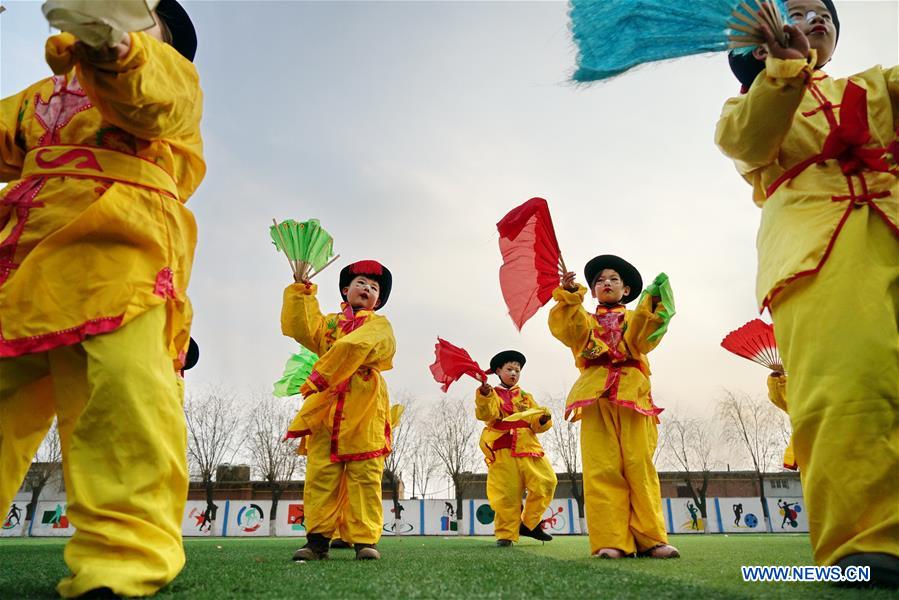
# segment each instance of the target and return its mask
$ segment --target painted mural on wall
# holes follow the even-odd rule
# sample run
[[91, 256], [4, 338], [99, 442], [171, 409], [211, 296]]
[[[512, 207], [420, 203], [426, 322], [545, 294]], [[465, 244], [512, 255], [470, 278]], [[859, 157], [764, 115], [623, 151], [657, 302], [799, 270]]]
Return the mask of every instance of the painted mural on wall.
[[808, 522], [804, 499], [797, 497], [772, 497], [767, 498], [772, 520], [772, 530], [775, 532], [808, 532]]
[[71, 524], [66, 513], [67, 504], [63, 501], [57, 502], [38, 502], [34, 517], [30, 527], [30, 535], [37, 537], [58, 537], [69, 536], [73, 534], [75, 529]]
[[383, 535], [421, 535], [422, 529], [422, 501], [418, 500], [403, 500], [399, 501], [399, 510], [397, 511], [392, 500], [383, 501], [383, 513], [384, 525], [382, 531]]
[[225, 501], [218, 500], [210, 506], [204, 501], [187, 501], [182, 522], [182, 533], [185, 537], [210, 536], [222, 536], [224, 510]]
[[766, 532], [765, 519], [760, 497], [749, 497], [747, 498], [718, 498], [718, 505], [723, 531], [729, 533], [753, 533]]
[[[667, 500], [666, 504], [670, 507], [669, 528], [669, 532], [674, 533], [704, 533], [705, 521], [701, 514], [700, 510], [696, 505], [692, 498], [672, 498]], [[707, 515], [711, 522], [714, 523], [714, 504], [709, 498], [706, 503], [707, 509]], [[663, 506], [663, 510], [667, 507]]]
[[25, 520], [27, 502], [21, 501], [14, 501], [7, 511], [0, 527], [0, 537], [6, 537], [21, 536]]

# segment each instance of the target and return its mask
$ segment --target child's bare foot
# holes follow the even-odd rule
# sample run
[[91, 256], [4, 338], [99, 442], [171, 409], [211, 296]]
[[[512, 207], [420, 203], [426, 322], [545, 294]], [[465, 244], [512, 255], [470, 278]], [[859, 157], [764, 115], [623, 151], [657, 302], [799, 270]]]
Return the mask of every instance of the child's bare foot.
[[608, 559], [619, 559], [625, 557], [625, 553], [619, 549], [613, 548], [603, 548], [598, 551], [591, 556], [595, 558]]
[[652, 558], [666, 559], [669, 558], [679, 558], [680, 556], [679, 551], [673, 546], [666, 544], [660, 544], [642, 553], [641, 556]]

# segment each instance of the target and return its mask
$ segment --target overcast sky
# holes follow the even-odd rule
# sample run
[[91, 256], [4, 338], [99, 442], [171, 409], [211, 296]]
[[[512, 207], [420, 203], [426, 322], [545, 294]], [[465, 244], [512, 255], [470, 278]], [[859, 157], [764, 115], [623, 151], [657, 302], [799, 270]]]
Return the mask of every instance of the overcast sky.
[[[426, 405], [443, 397], [428, 371], [437, 335], [466, 348], [485, 366], [496, 351], [516, 347], [528, 356], [521, 386], [537, 395], [565, 395], [577, 376], [570, 352], [549, 334], [546, 306], [518, 333], [507, 315], [498, 283], [499, 254], [495, 224], [511, 208], [535, 195], [548, 199], [564, 259], [583, 278], [582, 265], [597, 253], [616, 253], [636, 264], [647, 282], [662, 270], [671, 276], [678, 311], [662, 344], [650, 355], [656, 403], [694, 417], [711, 412], [722, 388], [763, 394], [766, 370], [719, 348], [723, 335], [754, 317], [755, 237], [761, 213], [751, 201], [751, 190], [713, 143], [714, 129], [724, 101], [739, 91], [723, 54], [699, 56], [645, 67], [603, 84], [579, 88], [568, 82], [575, 57], [564, 2], [205, 2], [185, 2], [199, 31], [198, 67], [205, 95], [204, 135], [209, 174], [189, 203], [199, 222], [199, 241], [190, 292], [195, 312], [194, 335], [203, 350], [200, 364], [187, 375], [189, 391], [214, 383], [243, 394], [270, 389], [297, 343], [280, 335], [281, 290], [292, 281], [289, 266], [269, 241], [271, 218], [319, 219], [334, 238], [341, 265], [367, 257], [383, 261], [394, 273], [393, 293], [384, 311], [398, 338], [395, 369], [384, 374], [392, 390], [413, 393]], [[895, 1], [837, 1], [843, 31], [829, 74], [842, 77], [878, 64], [892, 66], [899, 62], [899, 4]], [[0, 21], [0, 91], [4, 97], [49, 74], [42, 55], [48, 28], [37, 2], [7, 0]], [[338, 309], [337, 266], [317, 277], [323, 309]], [[469, 396], [477, 384], [465, 379], [450, 391]]]

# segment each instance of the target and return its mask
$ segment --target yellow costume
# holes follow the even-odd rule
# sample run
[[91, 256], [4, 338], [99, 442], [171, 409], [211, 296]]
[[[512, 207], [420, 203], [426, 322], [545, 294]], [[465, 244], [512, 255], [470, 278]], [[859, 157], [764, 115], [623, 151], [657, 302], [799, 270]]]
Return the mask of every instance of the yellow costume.
[[[899, 67], [870, 69], [846, 79], [835, 80], [809, 66], [817, 61], [813, 49], [810, 61], [767, 58], [766, 67], [744, 96], [727, 100], [715, 140], [753, 186], [755, 202], [762, 207], [762, 220], [757, 242], [759, 262], [757, 293], [760, 306], [771, 308], [778, 345], [787, 371], [795, 458], [801, 471], [815, 561], [827, 566], [852, 553], [883, 553], [899, 556], [899, 489], [895, 482], [899, 466], [899, 321], [899, 228], [899, 181], [895, 155], [887, 151], [899, 123]], [[857, 510], [860, 499], [866, 502], [865, 510]]]
[[[767, 382], [769, 400], [776, 406], [789, 415], [786, 402], [786, 393], [787, 377], [784, 375], [779, 376], [769, 375]], [[783, 457], [783, 465], [785, 469], [798, 470], [794, 456], [792, 435], [785, 450]]]
[[341, 514], [340, 483], [345, 475], [349, 504], [344, 531], [354, 543], [375, 544], [380, 538], [383, 523], [381, 486], [384, 458], [390, 451], [391, 435], [387, 386], [380, 372], [391, 369], [396, 342], [388, 320], [368, 309], [354, 312], [345, 302], [340, 313], [322, 315], [316, 297], [317, 285], [293, 284], [285, 290], [281, 321], [283, 333], [318, 354], [320, 358], [306, 384], [307, 396], [298, 414], [289, 427], [288, 437], [305, 437], [302, 447], [308, 454], [304, 501], [306, 532], [332, 536], [337, 529]]
[[581, 420], [581, 443], [584, 473], [584, 494], [586, 515], [592, 554], [603, 548], [614, 548], [629, 554], [646, 551], [668, 542], [662, 511], [659, 479], [651, 459], [657, 442], [657, 415], [663, 410], [654, 405], [650, 392], [649, 367], [646, 354], [658, 344], [661, 335], [650, 341], [646, 339], [664, 324], [664, 319], [656, 314], [665, 308], [660, 302], [653, 313], [649, 294], [643, 297], [636, 311], [628, 311], [621, 305], [610, 308], [600, 305], [595, 314], [588, 313], [582, 305], [587, 289], [580, 285], [575, 293], [560, 287], [552, 292], [556, 304], [550, 312], [549, 323], [551, 333], [571, 350], [580, 374], [567, 399], [566, 416], [573, 421]]
[[59, 416], [69, 517], [76, 530], [64, 552], [72, 574], [57, 587], [61, 596], [76, 596], [97, 587], [109, 587], [121, 595], [150, 595], [175, 577], [185, 563], [180, 528], [188, 481], [181, 388], [176, 372], [187, 348], [190, 313], [186, 292], [196, 238], [194, 218], [183, 204], [200, 183], [205, 171], [199, 127], [202, 99], [196, 68], [173, 48], [143, 33], [131, 34], [131, 51], [115, 62], [96, 64], [76, 60], [71, 51], [75, 39], [66, 33], [49, 39], [46, 58], [56, 68], [73, 64], [75, 69], [39, 82], [0, 103], [0, 179], [11, 183], [0, 192], [0, 505], [8, 506], [53, 418]]
[[[487, 424], [481, 435], [480, 446], [488, 466], [487, 485], [488, 500], [495, 513], [495, 537], [499, 539], [519, 541], [519, 527], [522, 523], [529, 529], [536, 528], [553, 497], [557, 482], [555, 472], [546, 457], [536, 434], [547, 431], [552, 425], [551, 419], [541, 424], [541, 418], [550, 415], [549, 411], [538, 406], [531, 395], [515, 386], [509, 389], [497, 387], [488, 395], [482, 395], [479, 391], [475, 393], [476, 417]], [[522, 496], [526, 490], [528, 494], [522, 508]]]

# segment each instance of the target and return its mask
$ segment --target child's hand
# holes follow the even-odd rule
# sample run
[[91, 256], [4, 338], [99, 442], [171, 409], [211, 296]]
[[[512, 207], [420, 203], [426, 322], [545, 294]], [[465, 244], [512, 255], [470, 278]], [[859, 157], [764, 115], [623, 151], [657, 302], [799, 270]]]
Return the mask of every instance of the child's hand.
[[493, 388], [492, 387], [489, 383], [485, 382], [478, 389], [479, 393], [483, 396], [489, 396], [491, 393]]
[[770, 366], [771, 372], [771, 376], [780, 378], [784, 376], [784, 371], [783, 364], [775, 363]]
[[130, 51], [131, 45], [130, 35], [126, 34], [120, 43], [110, 47], [94, 48], [80, 41], [75, 44], [73, 51], [75, 55], [84, 60], [91, 63], [103, 63], [114, 62], [124, 57]]
[[769, 28], [765, 24], [761, 24], [760, 29], [769, 53], [776, 58], [785, 60], [792, 59], [808, 59], [810, 51], [810, 45], [808, 39], [805, 34], [793, 25], [785, 24], [784, 30], [787, 34], [788, 42], [788, 46], [783, 46], [775, 37]]
[[570, 292], [577, 292], [577, 285], [575, 282], [575, 273], [571, 271], [565, 273], [562, 277], [560, 284], [563, 288]]
[[304, 277], [301, 273], [297, 272], [294, 272], [294, 279], [295, 283], [302, 283], [308, 285], [310, 284], [310, 280], [306, 277]]

